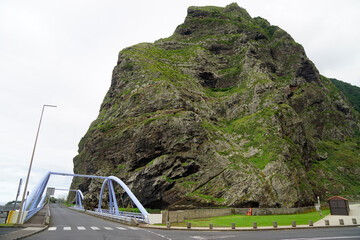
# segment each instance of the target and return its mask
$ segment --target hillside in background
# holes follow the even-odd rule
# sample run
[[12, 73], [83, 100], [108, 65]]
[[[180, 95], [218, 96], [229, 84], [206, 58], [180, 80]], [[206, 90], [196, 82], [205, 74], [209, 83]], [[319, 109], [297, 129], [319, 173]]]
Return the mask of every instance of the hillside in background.
[[356, 110], [359, 112], [360, 112], [360, 87], [355, 86], [350, 84], [336, 79], [330, 78], [331, 82], [342, 92], [354, 108]]
[[[74, 159], [74, 173], [106, 176], [113, 175], [123, 180], [146, 207], [163, 209], [168, 207], [185, 208], [226, 206], [231, 207], [292, 207], [313, 205], [318, 195], [323, 199], [333, 195], [344, 195], [352, 198], [360, 195], [360, 131], [359, 115], [330, 80], [320, 74], [303, 49], [290, 35], [280, 28], [259, 17], [253, 18], [242, 8], [235, 4], [224, 7], [189, 7], [185, 22], [179, 25], [172, 36], [152, 43], [141, 43], [122, 50], [112, 74], [111, 86], [104, 99], [98, 116], [80, 142], [78, 154]], [[98, 180], [74, 178], [71, 189], [82, 189], [86, 196], [86, 208], [96, 207], [101, 184]], [[125, 205], [129, 203], [123, 190], [117, 189], [117, 194]]]

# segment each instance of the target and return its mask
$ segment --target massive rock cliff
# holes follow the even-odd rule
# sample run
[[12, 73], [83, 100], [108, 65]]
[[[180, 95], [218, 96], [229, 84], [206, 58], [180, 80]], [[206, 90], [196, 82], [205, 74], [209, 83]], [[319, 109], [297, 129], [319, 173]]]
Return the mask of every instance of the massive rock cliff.
[[[233, 3], [224, 8], [216, 7], [189, 7], [185, 22], [177, 27], [172, 36], [152, 43], [143, 43], [124, 49], [119, 53], [118, 61], [113, 71], [111, 85], [100, 108], [99, 115], [79, 144], [79, 153], [74, 159], [74, 172], [82, 174], [115, 175], [124, 181], [144, 205], [151, 208], [220, 206], [243, 207], [293, 207], [313, 204], [317, 196], [325, 197], [334, 194], [359, 195], [360, 184], [359, 113], [352, 109], [340, 91], [325, 77], [320, 74], [312, 62], [308, 59], [302, 46], [294, 41], [290, 35], [278, 27], [259, 17], [253, 18], [242, 8]], [[71, 188], [80, 188], [86, 195], [88, 207], [93, 207], [97, 203], [101, 182], [75, 178]], [[118, 190], [118, 196], [124, 196], [123, 192]]]

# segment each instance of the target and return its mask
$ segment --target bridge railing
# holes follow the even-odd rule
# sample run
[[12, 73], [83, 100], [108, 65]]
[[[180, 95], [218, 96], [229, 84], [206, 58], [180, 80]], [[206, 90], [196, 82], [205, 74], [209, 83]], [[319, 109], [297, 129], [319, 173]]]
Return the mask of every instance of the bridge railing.
[[130, 222], [132, 218], [136, 219], [138, 222], [143, 223], [149, 223], [148, 216], [141, 213], [128, 212], [120, 211], [116, 212], [115, 210], [104, 209], [100, 209], [96, 208], [93, 210], [98, 213], [109, 214], [107, 215], [112, 215], [112, 216], [125, 221]]

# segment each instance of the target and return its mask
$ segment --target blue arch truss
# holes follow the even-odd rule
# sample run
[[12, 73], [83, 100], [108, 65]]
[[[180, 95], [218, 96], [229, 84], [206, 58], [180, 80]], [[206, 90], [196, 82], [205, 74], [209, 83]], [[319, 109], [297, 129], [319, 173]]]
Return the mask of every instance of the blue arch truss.
[[71, 191], [76, 193], [75, 202], [75, 208], [79, 209], [83, 209], [82, 200], [84, 200], [84, 196], [81, 190], [77, 189], [79, 190], [71, 189], [60, 189], [56, 188], [55, 191]]
[[[147, 223], [149, 222], [148, 216], [149, 214], [147, 211], [132, 192], [123, 181], [122, 181], [118, 178], [114, 176], [110, 176], [103, 182], [100, 194], [98, 207], [96, 210], [97, 212], [106, 213], [118, 216], [121, 219], [129, 221], [131, 218], [135, 218], [137, 221]], [[136, 206], [139, 210], [140, 210], [141, 214], [136, 213], [132, 213], [121, 211], [119, 211], [119, 210], [115, 193], [113, 185], [113, 181], [119, 184], [125, 191]], [[101, 209], [102, 199], [106, 186], [108, 186], [109, 194], [109, 210], [105, 210]]]
[[[94, 211], [98, 212], [115, 215], [126, 220], [133, 218], [135, 218], [139, 221], [147, 223], [149, 222], [149, 214], [136, 197], [123, 181], [118, 178], [114, 176], [104, 177], [105, 176], [88, 175], [76, 174], [53, 172], [47, 172], [41, 180], [30, 193], [26, 200], [21, 211], [24, 212], [24, 211], [29, 212], [25, 218], [25, 222], [29, 219], [38, 211], [43, 207], [46, 196], [45, 191], [46, 188], [51, 175], [57, 175], [78, 177], [93, 178], [104, 179], [99, 198], [98, 208]], [[140, 211], [141, 214], [120, 212], [118, 208], [117, 200], [115, 194], [113, 183], [117, 183], [123, 188], [130, 198]], [[106, 186], [108, 186], [109, 194], [109, 210], [101, 209], [102, 199]], [[81, 200], [85, 198], [80, 190], [66, 190], [69, 191], [76, 191], [76, 206], [81, 209], [83, 208]]]

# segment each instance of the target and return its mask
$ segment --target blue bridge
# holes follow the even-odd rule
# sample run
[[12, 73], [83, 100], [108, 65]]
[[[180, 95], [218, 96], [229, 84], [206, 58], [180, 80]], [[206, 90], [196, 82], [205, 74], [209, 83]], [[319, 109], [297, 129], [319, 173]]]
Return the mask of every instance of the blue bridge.
[[[25, 218], [20, 216], [20, 220], [24, 218], [24, 223], [28, 220], [43, 208], [47, 196], [45, 190], [51, 175], [71, 176], [76, 177], [93, 178], [104, 179], [101, 190], [99, 198], [98, 208], [94, 209], [94, 214], [107, 215], [112, 216], [112, 217], [129, 222], [133, 219], [139, 222], [145, 223], [149, 223], [149, 214], [147, 211], [128, 187], [125, 183], [118, 178], [114, 176], [110, 176], [106, 177], [104, 176], [86, 175], [65, 173], [53, 172], [48, 172], [35, 187], [31, 192], [27, 198], [21, 210], [22, 214], [27, 213]], [[130, 212], [119, 211], [118, 202], [115, 193], [114, 188], [114, 184], [119, 184], [126, 193], [134, 204], [139, 209], [140, 213], [136, 213]], [[72, 191], [76, 192], [76, 204], [73, 208], [80, 210], [84, 210], [83, 206], [82, 201], [84, 197], [83, 193], [79, 190], [71, 189], [55, 189], [60, 190]], [[101, 209], [103, 195], [106, 189], [108, 190], [109, 194], [109, 202], [108, 200], [109, 209]]]

